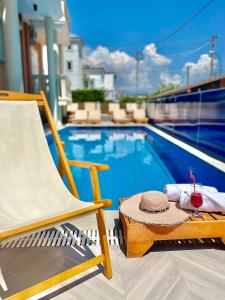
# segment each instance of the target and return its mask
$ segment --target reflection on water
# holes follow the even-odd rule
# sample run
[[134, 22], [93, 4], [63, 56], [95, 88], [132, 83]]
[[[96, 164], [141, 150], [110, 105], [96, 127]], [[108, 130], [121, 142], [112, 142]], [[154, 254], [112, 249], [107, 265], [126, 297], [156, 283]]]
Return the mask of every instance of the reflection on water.
[[[99, 172], [99, 176], [103, 198], [111, 198], [113, 201], [113, 208], [118, 209], [118, 199], [122, 197], [127, 197], [134, 194], [148, 190], [162, 190], [166, 183], [174, 182], [173, 178], [166, 166], [153, 148], [154, 139], [145, 132], [141, 130], [121, 129], [123, 130], [115, 129], [77, 129], [75, 130], [69, 128], [61, 134], [61, 139], [65, 142], [66, 148], [66, 154], [69, 159], [96, 162], [109, 164], [110, 170], [106, 172]], [[94, 199], [91, 190], [90, 177], [87, 169], [73, 167], [72, 170], [78, 189], [79, 194], [82, 199], [88, 201]]]
[[104, 132], [95, 132], [79, 133], [72, 129], [67, 137], [67, 154], [80, 159], [85, 158], [86, 155], [104, 154], [104, 159], [106, 162], [110, 158], [118, 158], [126, 156], [136, 151], [142, 151], [145, 145], [146, 132], [137, 132], [117, 133], [113, 132], [109, 134], [105, 134]]

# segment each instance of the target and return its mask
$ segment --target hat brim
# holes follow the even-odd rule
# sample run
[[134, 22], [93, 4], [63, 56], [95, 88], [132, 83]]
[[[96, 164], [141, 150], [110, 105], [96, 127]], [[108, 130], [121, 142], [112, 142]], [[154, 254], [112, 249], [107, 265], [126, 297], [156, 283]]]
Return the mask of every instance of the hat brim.
[[188, 220], [190, 216], [190, 212], [187, 211], [180, 208], [178, 203], [174, 202], [169, 202], [169, 209], [163, 212], [159, 213], [151, 213], [140, 210], [139, 205], [141, 201], [142, 193], [136, 195], [129, 198], [122, 203], [120, 207], [120, 212], [127, 217], [139, 223], [146, 224], [148, 224], [160, 226], [175, 226], [183, 223], [187, 220]]

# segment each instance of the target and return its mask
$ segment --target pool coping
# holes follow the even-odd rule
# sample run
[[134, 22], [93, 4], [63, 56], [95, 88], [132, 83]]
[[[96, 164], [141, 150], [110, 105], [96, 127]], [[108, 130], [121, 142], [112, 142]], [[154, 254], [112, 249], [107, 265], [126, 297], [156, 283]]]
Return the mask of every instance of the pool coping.
[[163, 131], [160, 129], [153, 126], [149, 124], [138, 124], [134, 123], [126, 124], [114, 124], [109, 122], [105, 122], [101, 124], [67, 124], [61, 127], [59, 130], [70, 127], [84, 128], [91, 127], [89, 128], [110, 127], [122, 127], [126, 128], [133, 127], [144, 127], [150, 130], [165, 139], [179, 147], [210, 165], [225, 173], [225, 163], [207, 154], [200, 150], [195, 148], [187, 143], [176, 138]]

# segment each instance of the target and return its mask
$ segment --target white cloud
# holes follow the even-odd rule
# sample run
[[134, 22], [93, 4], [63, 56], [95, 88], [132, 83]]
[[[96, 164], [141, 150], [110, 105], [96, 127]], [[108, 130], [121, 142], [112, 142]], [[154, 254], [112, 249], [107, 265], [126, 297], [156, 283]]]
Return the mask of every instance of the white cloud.
[[180, 85], [181, 81], [181, 79], [180, 75], [176, 74], [174, 75], [170, 75], [167, 73], [164, 73], [160, 74], [160, 82], [164, 83], [166, 85], [172, 84], [178, 86], [176, 85]]
[[[192, 82], [193, 82], [209, 78], [210, 72], [210, 65], [211, 59], [209, 55], [210, 54], [202, 54], [196, 63], [192, 62], [187, 62], [184, 66], [183, 71], [186, 72], [187, 65], [188, 66], [190, 66], [190, 78]], [[215, 60], [215, 70], [217, 65], [217, 60]]]
[[[99, 66], [103, 67], [108, 71], [112, 71], [117, 73], [117, 86], [118, 90], [132, 93], [135, 91], [136, 69], [136, 58], [123, 51], [111, 51], [107, 48], [99, 45], [96, 49], [92, 49], [88, 48], [85, 49], [85, 64], [89, 64], [91, 66]], [[154, 88], [161, 82], [166, 84], [171, 83], [179, 84], [181, 80], [178, 74], [171, 76], [168, 71], [168, 67], [173, 62], [168, 58], [158, 53], [156, 47], [154, 43], [149, 43], [151, 44], [146, 45], [142, 53], [140, 63], [139, 82], [139, 86], [140, 92], [145, 93]]]

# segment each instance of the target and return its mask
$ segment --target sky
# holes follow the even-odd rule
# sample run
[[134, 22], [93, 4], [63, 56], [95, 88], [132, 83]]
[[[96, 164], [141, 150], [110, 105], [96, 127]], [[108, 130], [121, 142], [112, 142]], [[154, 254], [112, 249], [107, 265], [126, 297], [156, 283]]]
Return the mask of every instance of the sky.
[[[154, 91], [159, 84], [166, 84], [186, 85], [186, 68], [187, 64], [191, 66], [190, 73], [190, 83], [209, 78], [209, 71], [210, 59], [209, 55], [211, 35], [219, 36], [216, 45], [216, 51], [221, 58], [223, 73], [225, 68], [225, 0], [215, 0], [195, 19], [183, 29], [172, 37], [165, 41], [167, 36], [181, 25], [209, 1], [207, 0], [191, 0], [187, 1], [175, 0], [163, 0], [159, 1], [147, 0], [116, 0], [112, 1], [98, 0], [68, 0], [69, 11], [71, 20], [71, 33], [80, 36], [85, 43], [84, 58], [86, 64], [103, 67], [108, 71], [117, 72], [117, 87], [120, 92], [135, 93], [136, 64], [135, 53], [140, 52], [140, 62], [139, 89], [140, 93], [148, 93]], [[216, 58], [215, 65], [215, 71], [218, 76], [221, 68], [220, 61]]]

